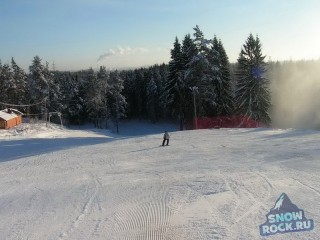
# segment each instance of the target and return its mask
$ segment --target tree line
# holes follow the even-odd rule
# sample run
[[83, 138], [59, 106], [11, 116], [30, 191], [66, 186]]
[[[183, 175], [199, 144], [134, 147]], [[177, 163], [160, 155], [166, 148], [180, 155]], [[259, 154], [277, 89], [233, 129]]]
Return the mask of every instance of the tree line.
[[[195, 117], [240, 115], [247, 116], [257, 121], [269, 124], [270, 93], [266, 70], [267, 65], [262, 50], [260, 39], [250, 34], [243, 46], [236, 64], [230, 64], [229, 60], [221, 40], [215, 36], [211, 39], [206, 39], [200, 28], [196, 25], [193, 35], [187, 34], [183, 39], [181, 43], [176, 36], [171, 53], [171, 59], [169, 63], [139, 69], [118, 71], [108, 71], [102, 66], [96, 71], [92, 69], [73, 72], [49, 70], [49, 63], [43, 64], [39, 56], [34, 57], [28, 74], [16, 64], [13, 58], [10, 64], [0, 64], [0, 98], [0, 102], [18, 104], [32, 104], [28, 109], [21, 109], [31, 114], [42, 114], [46, 112], [61, 112], [70, 123], [83, 123], [87, 121], [93, 121], [96, 127], [103, 128], [108, 127], [108, 119], [117, 124], [120, 118], [129, 118], [148, 119], [154, 122], [165, 119], [179, 121], [181, 130]], [[45, 101], [45, 104], [36, 104]]]

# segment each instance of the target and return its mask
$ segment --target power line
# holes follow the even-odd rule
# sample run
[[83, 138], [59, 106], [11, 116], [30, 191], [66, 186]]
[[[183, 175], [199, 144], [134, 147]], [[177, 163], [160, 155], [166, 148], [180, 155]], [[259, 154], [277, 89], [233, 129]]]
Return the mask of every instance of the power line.
[[46, 101], [46, 98], [41, 101], [42, 102], [31, 104], [13, 104], [1, 102], [0, 103], [1, 104], [5, 106], [9, 106], [20, 107], [28, 107], [33, 106], [40, 105]]

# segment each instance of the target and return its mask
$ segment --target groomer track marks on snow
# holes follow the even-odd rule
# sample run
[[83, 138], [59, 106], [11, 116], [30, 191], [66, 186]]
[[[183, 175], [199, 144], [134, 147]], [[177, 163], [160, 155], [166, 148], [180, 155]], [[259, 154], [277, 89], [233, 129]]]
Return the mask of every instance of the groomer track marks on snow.
[[[284, 192], [316, 222], [320, 222], [320, 209], [318, 205], [320, 183], [320, 155], [319, 146], [320, 132], [289, 130], [259, 129], [227, 129], [174, 132], [170, 148], [157, 147], [162, 141], [163, 129], [172, 129], [160, 127], [153, 135], [123, 136], [108, 135], [105, 130], [97, 131], [66, 130], [54, 132], [46, 131], [45, 135], [19, 136], [10, 137], [0, 135], [0, 239], [12, 240], [21, 239], [104, 240], [171, 240], [260, 239], [259, 225], [265, 221], [265, 216], [279, 195]], [[315, 226], [314, 231], [275, 236], [275, 240], [296, 239], [302, 240], [317, 239], [320, 235], [320, 229]], [[156, 125], [146, 125], [142, 130], [151, 129]], [[285, 137], [285, 145], [275, 148], [274, 144], [283, 144]], [[131, 131], [139, 129], [129, 125]], [[50, 133], [56, 138], [50, 139]], [[123, 134], [127, 131], [122, 127]]]
[[[81, 222], [85, 220], [86, 215], [90, 212], [94, 201], [96, 198], [100, 188], [101, 188], [101, 184], [100, 181], [96, 180], [94, 182], [93, 193], [90, 191], [91, 187], [87, 186], [85, 190], [86, 199], [84, 204], [79, 214], [73, 222], [72, 220], [71, 226], [60, 234], [60, 240], [70, 237], [71, 234], [78, 229], [80, 224], [82, 225], [80, 231], [85, 231], [85, 228], [86, 224], [81, 224]], [[101, 207], [99, 205], [99, 211], [101, 211]], [[102, 220], [98, 220], [98, 222], [100, 221]]]

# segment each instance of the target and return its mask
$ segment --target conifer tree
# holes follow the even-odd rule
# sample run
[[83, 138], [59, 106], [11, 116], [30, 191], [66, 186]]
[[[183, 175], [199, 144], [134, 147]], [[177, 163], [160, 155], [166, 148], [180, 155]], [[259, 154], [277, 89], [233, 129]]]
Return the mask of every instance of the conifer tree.
[[60, 86], [56, 80], [54, 72], [49, 69], [49, 64], [47, 61], [45, 67], [44, 71], [44, 75], [47, 83], [48, 89], [47, 103], [47, 107], [49, 112], [60, 112], [63, 108], [61, 100], [62, 97], [61, 94]]
[[157, 80], [156, 82], [159, 99], [157, 106], [159, 110], [158, 111], [158, 118], [160, 118], [167, 119], [170, 115], [170, 110], [167, 108], [168, 104], [167, 99], [165, 96], [165, 87], [167, 82], [168, 76], [168, 65], [166, 64], [162, 64], [156, 68], [155, 79]]
[[[35, 56], [32, 62], [32, 64], [29, 68], [29, 75], [28, 79], [29, 93], [29, 102], [31, 103], [38, 104], [48, 99], [49, 91], [49, 85], [47, 77], [46, 68], [42, 63], [41, 61], [42, 61], [39, 56]], [[31, 111], [34, 111], [34, 113], [39, 113], [40, 111], [44, 112], [46, 110], [44, 105], [37, 105], [33, 107], [32, 106]]]
[[205, 39], [203, 33], [197, 25], [194, 29], [194, 37], [193, 41], [195, 46], [196, 51], [194, 53], [192, 60], [187, 64], [188, 68], [186, 72], [186, 76], [189, 84], [198, 88], [198, 102], [197, 106], [198, 112], [200, 116], [212, 115], [217, 104], [217, 97], [215, 85], [218, 77], [217, 73], [219, 69], [216, 63], [218, 55], [216, 51], [212, 47], [212, 41]]
[[196, 47], [194, 43], [192, 38], [191, 38], [190, 34], [186, 34], [184, 38], [182, 43], [181, 52], [182, 64], [182, 68], [185, 72], [188, 68], [188, 63], [190, 63], [195, 55], [196, 53]]
[[183, 130], [184, 116], [184, 103], [185, 98], [184, 93], [184, 87], [183, 80], [184, 82], [183, 64], [182, 59], [181, 44], [176, 36], [173, 49], [171, 51], [171, 59], [169, 63], [169, 68], [168, 81], [166, 86], [166, 90], [165, 94], [167, 95], [167, 100], [169, 105], [172, 110], [174, 115], [178, 116], [180, 123], [180, 130]]
[[216, 82], [217, 104], [216, 111], [216, 115], [221, 116], [219, 115], [226, 116], [232, 114], [234, 108], [233, 105], [233, 94], [231, 78], [230, 69], [230, 64], [225, 50], [221, 41], [215, 36], [213, 40], [213, 49], [218, 53], [218, 57], [215, 63], [219, 69], [217, 73]]
[[11, 60], [11, 65], [13, 76], [14, 82], [15, 80], [16, 89], [12, 101], [13, 99], [13, 103], [18, 104], [26, 104], [27, 100], [27, 75], [24, 70], [17, 65], [13, 58]]
[[109, 127], [107, 125], [109, 113], [108, 106], [108, 102], [107, 97], [108, 99], [109, 83], [109, 74], [104, 66], [101, 66], [97, 74], [97, 87], [96, 85], [97, 90], [97, 94], [101, 95], [101, 102], [99, 111], [99, 115], [102, 121], [103, 118], [105, 122], [105, 126], [102, 126], [102, 123], [99, 124], [101, 128], [105, 127], [105, 128]]
[[134, 71], [135, 77], [134, 75], [135, 84], [134, 91], [136, 106], [134, 107], [136, 112], [136, 116], [140, 119], [144, 117], [146, 117], [146, 112], [147, 112], [145, 107], [146, 99], [146, 94], [145, 75], [145, 69], [141, 68], [142, 69], [137, 69]]
[[236, 99], [237, 110], [239, 114], [249, 117], [257, 121], [268, 125], [271, 122], [268, 111], [271, 105], [270, 101], [269, 80], [265, 76], [266, 68], [265, 57], [262, 53], [262, 48], [259, 37], [257, 35], [255, 39], [251, 33], [242, 48], [238, 59], [237, 80], [235, 97]]
[[2, 93], [0, 97], [0, 101], [2, 102], [11, 103], [13, 100], [16, 88], [15, 83], [13, 78], [13, 74], [12, 69], [11, 69], [9, 64], [5, 64], [1, 67], [0, 78], [0, 92]]
[[182, 44], [182, 66], [183, 66], [182, 70], [183, 72], [182, 77], [183, 81], [181, 81], [181, 83], [183, 87], [183, 96], [184, 96], [183, 100], [184, 104], [183, 106], [185, 119], [189, 120], [190, 121], [194, 116], [193, 111], [194, 113], [193, 102], [193, 97], [191, 89], [193, 87], [196, 85], [192, 78], [188, 77], [189, 73], [190, 73], [189, 64], [193, 59], [197, 52], [196, 46], [193, 41], [189, 33], [184, 38]]
[[149, 117], [153, 123], [156, 122], [157, 118], [157, 113], [158, 107], [157, 107], [159, 99], [157, 86], [153, 76], [151, 78], [148, 84], [147, 85], [147, 105], [148, 113]]
[[137, 105], [137, 97], [136, 90], [137, 86], [136, 75], [136, 69], [135, 71], [131, 70], [125, 70], [121, 72], [121, 76], [124, 80], [124, 87], [123, 94], [126, 98], [128, 103], [127, 108], [127, 115], [129, 118], [133, 118], [137, 116], [137, 109], [139, 108]]
[[85, 76], [86, 88], [86, 105], [89, 115], [89, 116], [94, 123], [96, 128], [101, 128], [101, 109], [104, 107], [103, 96], [99, 82], [99, 81], [96, 74], [92, 68], [90, 68], [87, 72]]
[[87, 120], [87, 114], [86, 101], [87, 95], [86, 97], [88, 87], [86, 83], [85, 78], [81, 76], [83, 72], [78, 72], [74, 73], [68, 73], [65, 77], [60, 80], [61, 91], [63, 95], [64, 107], [63, 105], [64, 112], [67, 116], [70, 122], [79, 124]]
[[110, 88], [109, 95], [110, 97], [108, 102], [111, 110], [111, 115], [114, 120], [116, 124], [117, 133], [119, 133], [119, 119], [125, 116], [125, 108], [127, 103], [126, 102], [125, 98], [122, 94], [123, 88], [123, 81], [120, 76], [118, 71], [116, 71], [110, 74]]
[[58, 110], [64, 114], [65, 119], [66, 118], [71, 121], [71, 106], [71, 100], [77, 90], [77, 86], [74, 85], [74, 82], [71, 76], [71, 73], [67, 72], [63, 72], [55, 71], [53, 83], [54, 84], [59, 88], [59, 93], [60, 99], [59, 97], [59, 102], [61, 105], [61, 109]]

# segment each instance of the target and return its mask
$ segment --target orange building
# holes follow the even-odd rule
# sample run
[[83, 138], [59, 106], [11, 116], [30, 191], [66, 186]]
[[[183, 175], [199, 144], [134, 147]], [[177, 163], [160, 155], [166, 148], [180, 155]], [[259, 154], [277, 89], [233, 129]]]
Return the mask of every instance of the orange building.
[[8, 129], [13, 127], [22, 123], [22, 113], [19, 111], [15, 109], [5, 109], [0, 111], [0, 129]]

